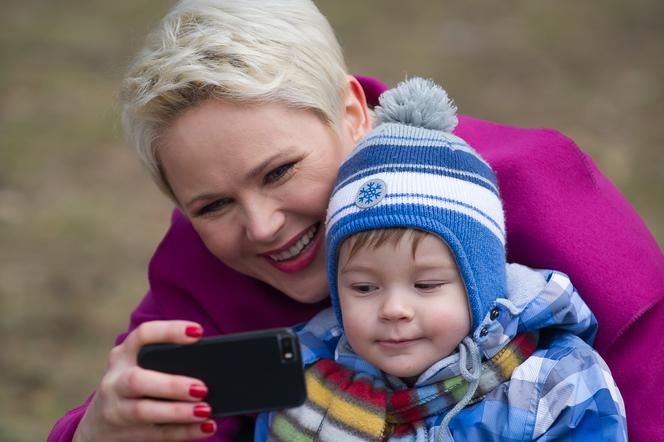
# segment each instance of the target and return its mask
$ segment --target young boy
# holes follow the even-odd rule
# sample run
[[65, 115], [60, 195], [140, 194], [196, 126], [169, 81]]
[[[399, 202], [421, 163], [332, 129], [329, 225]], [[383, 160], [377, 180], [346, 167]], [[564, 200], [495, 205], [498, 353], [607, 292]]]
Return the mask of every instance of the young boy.
[[328, 209], [327, 230], [328, 271], [332, 308], [322, 312], [299, 330], [309, 398], [301, 407], [258, 416], [256, 440], [306, 441], [457, 440], [627, 440], [624, 404], [606, 364], [591, 346], [598, 327], [594, 317], [564, 274], [552, 271], [538, 271], [516, 264], [506, 264], [504, 217], [496, 177], [488, 164], [466, 142], [450, 133], [456, 125], [456, 110], [443, 90], [431, 82], [416, 77], [383, 94], [377, 109], [377, 126], [342, 163]]

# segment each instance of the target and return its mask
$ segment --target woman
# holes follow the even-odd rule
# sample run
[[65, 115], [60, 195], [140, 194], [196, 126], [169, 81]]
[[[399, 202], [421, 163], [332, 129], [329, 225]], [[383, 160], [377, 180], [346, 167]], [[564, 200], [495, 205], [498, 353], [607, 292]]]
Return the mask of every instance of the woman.
[[[125, 130], [156, 183], [176, 204], [171, 227], [150, 263], [150, 291], [133, 314], [128, 334], [120, 336], [97, 390], [86, 403], [57, 422], [49, 441], [188, 440], [214, 435], [211, 440], [230, 440], [238, 433], [242, 419], [211, 420], [204, 399], [206, 387], [196, 380], [137, 369], [135, 356], [142, 345], [155, 342], [193, 343], [203, 334], [212, 335], [294, 323], [309, 318], [326, 304], [327, 293], [321, 239], [325, 208], [339, 162], [371, 126], [367, 101], [374, 104], [383, 86], [369, 79], [348, 77], [339, 47], [327, 22], [309, 0], [184, 0], [174, 7], [151, 37], [127, 75], [123, 90]], [[510, 260], [565, 271], [578, 283], [580, 292], [598, 317], [601, 329], [595, 346], [608, 362], [625, 398], [630, 435], [645, 438], [656, 435], [658, 421], [648, 412], [664, 406], [662, 397], [653, 397], [645, 410], [636, 399], [639, 382], [664, 375], [661, 363], [643, 364], [664, 359], [661, 343], [648, 342], [648, 348], [639, 343], [664, 316], [664, 257], [642, 222], [620, 194], [571, 141], [552, 131], [517, 129], [462, 117], [456, 133], [477, 148], [497, 171], [505, 201]]]

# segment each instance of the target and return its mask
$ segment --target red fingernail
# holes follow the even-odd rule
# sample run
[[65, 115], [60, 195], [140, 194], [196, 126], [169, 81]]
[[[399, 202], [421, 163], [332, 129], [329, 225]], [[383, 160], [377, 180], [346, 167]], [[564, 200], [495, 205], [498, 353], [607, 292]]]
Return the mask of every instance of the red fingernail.
[[194, 416], [199, 417], [209, 417], [211, 414], [211, 409], [209, 405], [203, 404], [198, 404], [194, 406], [193, 412]]
[[201, 424], [201, 431], [205, 433], [214, 433], [215, 431], [215, 423], [213, 422], [205, 422]]
[[197, 326], [188, 326], [187, 328], [186, 326], [185, 334], [189, 337], [195, 337], [193, 338], [201, 337], [203, 334], [203, 330], [201, 327]]
[[197, 384], [192, 384], [189, 389], [189, 395], [196, 398], [204, 398], [206, 397], [208, 393], [208, 389], [203, 385]]

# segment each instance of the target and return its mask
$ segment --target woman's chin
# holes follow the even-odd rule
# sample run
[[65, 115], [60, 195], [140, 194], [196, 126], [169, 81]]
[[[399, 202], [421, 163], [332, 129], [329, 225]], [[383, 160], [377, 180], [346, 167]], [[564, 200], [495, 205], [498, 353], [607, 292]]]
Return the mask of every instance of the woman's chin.
[[329, 292], [325, 262], [325, 257], [322, 252], [322, 248], [319, 248], [318, 252], [313, 259], [311, 259], [307, 266], [297, 272], [275, 272], [271, 272], [274, 279], [274, 286], [290, 298], [298, 302], [309, 304], [314, 304], [323, 301], [329, 297]]
[[313, 304], [321, 302], [325, 300], [329, 297], [329, 292], [325, 291], [324, 292], [316, 291], [306, 291], [302, 292], [289, 290], [284, 292], [288, 297], [298, 302], [308, 304]]

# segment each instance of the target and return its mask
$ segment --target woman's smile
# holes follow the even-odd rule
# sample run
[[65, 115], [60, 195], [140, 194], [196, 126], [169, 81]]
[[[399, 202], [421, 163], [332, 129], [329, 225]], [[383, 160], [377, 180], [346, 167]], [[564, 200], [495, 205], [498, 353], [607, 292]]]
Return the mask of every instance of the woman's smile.
[[309, 266], [314, 260], [323, 243], [323, 229], [320, 228], [322, 223], [319, 222], [297, 235], [280, 248], [260, 254], [260, 256], [265, 257], [270, 264], [282, 272], [290, 273], [299, 271]]

